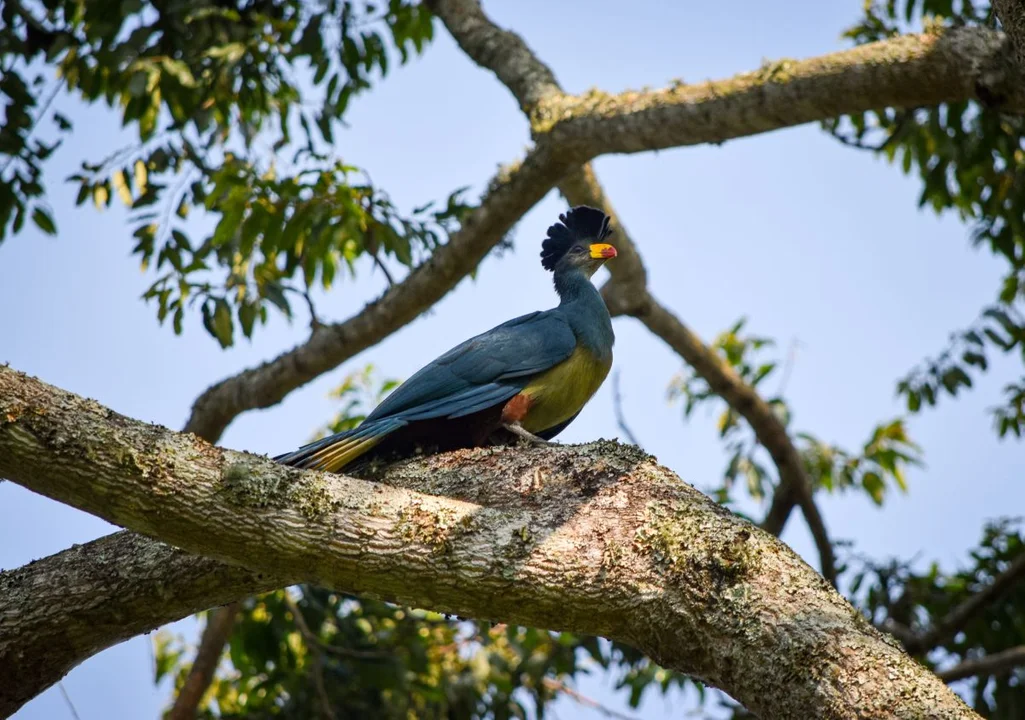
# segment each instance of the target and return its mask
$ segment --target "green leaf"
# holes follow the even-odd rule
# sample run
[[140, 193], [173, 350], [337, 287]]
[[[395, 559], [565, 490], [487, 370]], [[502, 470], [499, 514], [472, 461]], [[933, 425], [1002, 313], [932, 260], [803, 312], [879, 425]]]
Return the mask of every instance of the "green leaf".
[[54, 222], [48, 211], [38, 206], [33, 211], [31, 217], [36, 226], [45, 233], [52, 236], [56, 234], [57, 230]]
[[873, 471], [868, 471], [862, 477], [862, 486], [877, 505], [882, 505], [885, 491], [885, 485], [879, 474]]

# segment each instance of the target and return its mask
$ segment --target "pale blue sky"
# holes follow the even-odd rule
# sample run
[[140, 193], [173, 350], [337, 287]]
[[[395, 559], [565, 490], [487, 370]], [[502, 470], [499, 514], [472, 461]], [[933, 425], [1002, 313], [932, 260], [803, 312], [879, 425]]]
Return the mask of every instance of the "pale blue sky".
[[[600, 159], [596, 170], [641, 249], [655, 294], [707, 340], [745, 314], [751, 332], [801, 344], [787, 389], [796, 428], [854, 448], [876, 423], [902, 412], [894, 391], [896, 380], [924, 357], [941, 349], [950, 331], [968, 324], [995, 294], [1003, 263], [969, 248], [967, 227], [916, 208], [919, 183], [878, 159], [843, 147], [812, 125], [709, 147]], [[51, 240], [30, 229], [0, 248], [0, 361], [134, 417], [179, 429], [195, 396], [210, 384], [302, 341], [308, 328], [276, 319], [253, 339], [222, 352], [191, 315], [181, 338], [155, 324], [155, 310], [138, 299], [152, 279], [130, 255], [131, 237], [122, 210], [72, 209], [74, 189], [60, 183], [84, 156], [94, 160], [119, 140], [110, 112], [64, 99], [57, 103], [76, 123], [75, 139], [57, 153], [47, 172], [61, 236]], [[521, 33], [571, 92], [598, 86], [610, 91], [727, 76], [779, 57], [804, 57], [842, 48], [839, 32], [858, 18], [862, 2], [718, 3], [599, 2], [558, 4], [533, 1], [485, 3], [495, 20]], [[506, 90], [462, 55], [439, 25], [438, 39], [421, 60], [394, 72], [378, 89], [357, 101], [347, 119], [352, 128], [335, 136], [338, 156], [362, 167], [405, 208], [471, 183], [477, 193], [497, 167], [520, 156], [528, 140], [527, 125]], [[858, 550], [878, 558], [900, 555], [957, 564], [979, 536], [982, 521], [1024, 506], [1020, 444], [996, 441], [987, 413], [1014, 366], [1002, 358], [971, 394], [910, 420], [912, 435], [924, 448], [927, 468], [909, 473], [910, 492], [878, 509], [861, 495], [821, 499], [832, 536], [856, 541]], [[268, 454], [288, 451], [307, 439], [336, 409], [327, 394], [347, 372], [373, 361], [385, 377], [405, 377], [455, 343], [515, 315], [555, 303], [554, 291], [538, 262], [539, 241], [565, 204], [553, 192], [514, 229], [515, 251], [484, 262], [476, 282], [465, 281], [429, 313], [398, 334], [295, 393], [278, 407], [241, 416], [225, 433], [223, 445]], [[664, 398], [667, 384], [681, 360], [634, 320], [618, 319], [615, 367], [621, 372], [626, 415], [645, 447], [698, 488], [715, 485], [726, 463], [711, 414], [701, 412], [687, 425]], [[83, 719], [154, 717], [167, 698], [167, 687], [153, 688], [147, 639], [137, 638], [87, 661], [64, 681]], [[13, 567], [107, 533], [109, 524], [0, 482], [0, 568]], [[358, 283], [342, 282], [317, 302], [322, 318], [346, 318], [384, 288], [380, 274], [364, 274]], [[608, 382], [561, 440], [570, 442], [617, 435]], [[24, 720], [70, 717], [55, 687], [15, 715]], [[816, 559], [803, 523], [796, 515], [783, 538], [815, 565]], [[650, 695], [643, 716], [679, 715], [684, 706]], [[557, 707], [561, 718], [599, 717], [565, 701]], [[582, 688], [605, 699], [598, 680]], [[178, 626], [192, 637], [196, 626], [188, 620]]]

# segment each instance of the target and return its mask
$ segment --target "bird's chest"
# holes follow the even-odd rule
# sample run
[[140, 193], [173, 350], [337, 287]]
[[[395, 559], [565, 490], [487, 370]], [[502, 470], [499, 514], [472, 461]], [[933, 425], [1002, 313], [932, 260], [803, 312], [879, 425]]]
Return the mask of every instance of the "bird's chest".
[[520, 393], [529, 397], [529, 408], [520, 423], [529, 432], [537, 433], [558, 425], [576, 415], [603, 383], [611, 367], [612, 361], [611, 352], [605, 357], [599, 357], [583, 347], [578, 347], [571, 356], [535, 379]]

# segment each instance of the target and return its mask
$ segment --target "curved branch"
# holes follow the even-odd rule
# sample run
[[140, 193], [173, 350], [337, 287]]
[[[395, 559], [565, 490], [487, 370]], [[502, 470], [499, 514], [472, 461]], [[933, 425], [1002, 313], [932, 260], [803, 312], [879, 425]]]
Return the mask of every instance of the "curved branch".
[[[721, 688], [763, 718], [924, 717], [973, 718], [977, 716], [933, 675], [880, 633], [784, 544], [719, 506], [636, 449], [604, 441], [581, 447], [481, 449], [411, 460], [385, 469], [388, 484], [287, 468], [259, 456], [219, 449], [194, 437], [123, 417], [104, 407], [6, 368], [0, 368], [0, 474], [41, 494], [204, 555], [255, 566], [270, 576], [290, 577], [343, 591], [459, 615], [609, 637], [635, 646], [657, 662]], [[20, 637], [0, 636], [0, 657], [10, 666]], [[0, 609], [11, 612], [5, 593]]]
[[211, 610], [200, 640], [200, 644], [187, 677], [172, 706], [165, 716], [165, 720], [195, 720], [197, 713], [197, 709], [203, 697], [213, 680], [226, 644], [229, 638], [240, 608], [238, 601]]
[[[57, 681], [86, 658], [113, 645], [205, 609], [289, 584], [287, 578], [273, 578], [267, 573], [249, 570], [201, 557], [130, 532], [123, 531], [0, 574], [0, 717], [5, 717]], [[4, 433], [4, 416], [0, 412], [0, 433]]]
[[917, 633], [905, 626], [887, 622], [883, 628], [899, 639], [909, 653], [917, 654], [927, 652], [957, 634], [974, 618], [999, 599], [1025, 577], [1025, 553], [1016, 558], [998, 575], [992, 581], [952, 610], [927, 630]]
[[426, 4], [432, 13], [440, 17], [463, 51], [477, 64], [494, 72], [501, 83], [510, 90], [524, 112], [529, 115], [544, 99], [564, 95], [551, 69], [541, 61], [518, 34], [499, 28], [483, 13], [477, 0], [426, 0]]
[[946, 670], [937, 672], [937, 676], [945, 682], [951, 682], [975, 676], [1000, 674], [1025, 665], [1025, 644], [999, 652], [993, 653], [977, 658], [967, 660]]

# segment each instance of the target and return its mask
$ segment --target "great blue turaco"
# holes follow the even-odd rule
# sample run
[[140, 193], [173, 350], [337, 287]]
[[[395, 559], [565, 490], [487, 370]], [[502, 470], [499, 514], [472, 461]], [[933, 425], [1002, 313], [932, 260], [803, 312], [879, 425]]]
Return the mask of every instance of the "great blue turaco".
[[360, 466], [375, 459], [407, 456], [417, 452], [439, 452], [519, 439], [546, 442], [567, 428], [604, 381], [611, 367], [614, 337], [610, 316], [604, 301], [589, 278], [609, 259], [616, 257], [616, 249], [606, 242], [611, 233], [609, 217], [599, 210], [580, 205], [559, 216], [560, 222], [549, 227], [540, 253], [543, 268], [552, 272], [560, 302], [557, 307], [514, 318], [449, 350], [410, 377], [381, 402], [358, 427], [322, 439], [275, 458], [278, 462], [297, 467], [334, 472]]

